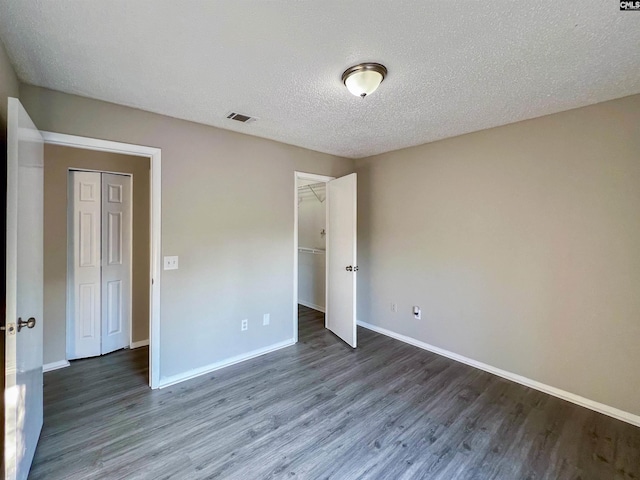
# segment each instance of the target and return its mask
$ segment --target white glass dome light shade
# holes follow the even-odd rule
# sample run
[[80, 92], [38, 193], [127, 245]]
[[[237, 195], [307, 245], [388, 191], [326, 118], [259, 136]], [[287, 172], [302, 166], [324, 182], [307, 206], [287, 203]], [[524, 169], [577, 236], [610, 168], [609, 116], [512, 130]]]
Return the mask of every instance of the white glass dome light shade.
[[355, 96], [364, 97], [374, 92], [385, 78], [387, 71], [383, 65], [371, 63], [357, 65], [348, 69], [343, 75], [343, 81], [348, 90]]
[[383, 79], [382, 75], [378, 72], [370, 70], [365, 70], [351, 74], [344, 82], [347, 88], [353, 95], [363, 97], [372, 93], [378, 88]]

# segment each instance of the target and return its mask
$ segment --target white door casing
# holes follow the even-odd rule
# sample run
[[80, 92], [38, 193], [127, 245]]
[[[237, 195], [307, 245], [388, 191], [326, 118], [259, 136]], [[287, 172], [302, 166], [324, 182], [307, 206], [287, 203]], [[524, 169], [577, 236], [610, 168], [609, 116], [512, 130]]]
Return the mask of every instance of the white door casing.
[[101, 355], [101, 214], [102, 210], [101, 203], [102, 190], [100, 173], [90, 172], [70, 171], [69, 176], [69, 198], [70, 202], [68, 217], [69, 221], [68, 282], [67, 360]]
[[130, 342], [131, 307], [131, 258], [132, 236], [132, 180], [131, 176], [102, 173], [102, 180], [102, 332], [102, 342], [101, 355], [129, 346]]
[[327, 286], [326, 327], [355, 349], [357, 345], [356, 320], [356, 294], [357, 260], [357, 175], [355, 173], [327, 182]]
[[160, 379], [160, 292], [162, 267], [161, 250], [161, 177], [162, 151], [158, 148], [131, 144], [78, 136], [52, 132], [40, 131], [46, 143], [90, 150], [105, 151], [149, 158], [151, 165], [150, 177], [151, 181], [150, 210], [151, 216], [149, 228], [151, 232], [150, 265], [149, 275], [150, 291], [149, 304], [150, 308], [149, 369], [149, 384], [152, 389], [160, 388], [161, 384]]
[[[5, 387], [4, 397], [5, 401], [4, 476], [6, 480], [21, 480], [27, 478], [42, 426], [43, 414], [43, 198], [43, 138], [18, 100], [14, 98], [8, 98], [7, 156], [7, 226], [6, 233], [7, 251], [6, 280]], [[31, 327], [22, 327], [18, 333], [18, 320], [26, 321], [32, 317], [36, 321]]]

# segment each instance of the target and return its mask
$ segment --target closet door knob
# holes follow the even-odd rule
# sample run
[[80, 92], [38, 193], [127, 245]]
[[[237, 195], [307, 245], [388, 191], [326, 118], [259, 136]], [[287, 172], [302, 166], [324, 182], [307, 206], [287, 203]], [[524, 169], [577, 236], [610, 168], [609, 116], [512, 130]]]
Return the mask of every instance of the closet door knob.
[[351, 266], [347, 266], [346, 269], [346, 271], [353, 271], [353, 267]]

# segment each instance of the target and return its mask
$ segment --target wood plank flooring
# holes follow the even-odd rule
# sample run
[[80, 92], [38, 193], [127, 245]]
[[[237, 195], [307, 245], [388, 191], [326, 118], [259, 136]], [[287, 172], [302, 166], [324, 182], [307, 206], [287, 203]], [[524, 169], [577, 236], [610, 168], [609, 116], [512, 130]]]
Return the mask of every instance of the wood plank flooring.
[[147, 387], [147, 349], [123, 350], [103, 357], [72, 362], [72, 367], [45, 373], [45, 423], [29, 479], [65, 480], [88, 479], [447, 479], [640, 479], [640, 429], [487, 373], [360, 328], [358, 350], [353, 350], [324, 328], [322, 314], [300, 306], [300, 342], [294, 346], [155, 392]]

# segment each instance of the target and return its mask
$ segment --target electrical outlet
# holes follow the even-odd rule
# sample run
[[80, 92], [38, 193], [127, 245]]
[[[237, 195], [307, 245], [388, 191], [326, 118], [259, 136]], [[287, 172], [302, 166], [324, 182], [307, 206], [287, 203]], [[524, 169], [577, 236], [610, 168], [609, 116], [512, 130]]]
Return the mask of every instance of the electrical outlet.
[[397, 313], [397, 303], [393, 302], [390, 306], [391, 312], [396, 313]]
[[241, 322], [241, 331], [245, 331], [248, 330], [248, 319], [243, 319]]
[[270, 315], [269, 313], [265, 313], [263, 316], [263, 326], [268, 326], [270, 323]]
[[414, 318], [420, 320], [421, 318], [421, 310], [419, 306], [414, 306], [413, 308], [413, 312]]

